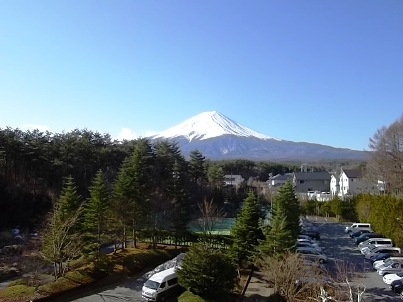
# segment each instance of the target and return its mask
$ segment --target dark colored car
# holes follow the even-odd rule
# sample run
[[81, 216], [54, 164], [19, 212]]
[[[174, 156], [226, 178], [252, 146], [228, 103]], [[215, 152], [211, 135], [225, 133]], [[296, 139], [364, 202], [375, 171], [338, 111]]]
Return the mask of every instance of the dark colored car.
[[350, 237], [354, 238], [352, 239], [356, 238], [361, 235], [367, 233], [371, 233], [371, 231], [369, 230], [357, 230], [355, 231], [351, 233], [350, 232]]
[[309, 236], [310, 238], [318, 240], [320, 239], [320, 235], [319, 231], [312, 229], [302, 229], [300, 233], [300, 234]]
[[365, 241], [370, 238], [384, 238], [384, 235], [383, 235], [379, 233], [365, 233], [355, 238], [354, 241], [357, 245], [360, 243]]
[[391, 255], [388, 253], [378, 253], [375, 255], [371, 256], [369, 260], [371, 263], [371, 264], [375, 262], [376, 261], [380, 260], [384, 260], [390, 257]]
[[401, 294], [403, 291], [403, 280], [401, 279], [393, 281], [392, 282], [391, 284], [390, 287], [394, 293]]

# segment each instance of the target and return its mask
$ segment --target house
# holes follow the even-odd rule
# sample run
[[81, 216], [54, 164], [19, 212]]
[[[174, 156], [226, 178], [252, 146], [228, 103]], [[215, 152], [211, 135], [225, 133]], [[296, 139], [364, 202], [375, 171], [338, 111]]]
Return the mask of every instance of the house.
[[356, 195], [362, 193], [366, 193], [377, 194], [382, 193], [384, 188], [383, 183], [378, 180], [377, 182], [372, 181], [368, 178], [364, 177], [362, 171], [358, 169], [343, 169], [342, 167], [339, 179], [339, 191], [338, 193], [339, 197], [343, 198], [347, 196]]
[[246, 180], [240, 175], [235, 175], [229, 174], [231, 175], [224, 175], [224, 183], [225, 185], [229, 185], [237, 187], [239, 187], [241, 183], [242, 183]]
[[330, 192], [330, 188], [331, 174], [328, 172], [308, 172], [302, 171], [304, 172], [294, 172], [292, 182], [296, 193], [305, 193], [317, 191], [322, 192]]
[[332, 197], [338, 196], [337, 195], [339, 191], [339, 177], [338, 179], [337, 174], [333, 173], [335, 174], [331, 174], [330, 187], [330, 192]]
[[343, 169], [342, 167], [339, 179], [339, 196], [342, 197], [349, 195], [354, 195], [362, 192], [361, 189], [362, 172], [358, 169]]
[[271, 187], [276, 187], [284, 185], [287, 181], [292, 181], [293, 175], [292, 173], [288, 173], [281, 175], [282, 174], [278, 174], [274, 176], [271, 176], [267, 181], [268, 185]]

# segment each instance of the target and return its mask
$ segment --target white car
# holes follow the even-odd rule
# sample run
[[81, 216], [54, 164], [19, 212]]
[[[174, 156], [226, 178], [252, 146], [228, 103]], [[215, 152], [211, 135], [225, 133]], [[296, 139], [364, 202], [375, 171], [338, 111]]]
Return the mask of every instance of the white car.
[[383, 279], [384, 283], [388, 284], [389, 286], [394, 280], [398, 280], [403, 279], [403, 271], [401, 271], [401, 272], [393, 274], [388, 274], [384, 275]]

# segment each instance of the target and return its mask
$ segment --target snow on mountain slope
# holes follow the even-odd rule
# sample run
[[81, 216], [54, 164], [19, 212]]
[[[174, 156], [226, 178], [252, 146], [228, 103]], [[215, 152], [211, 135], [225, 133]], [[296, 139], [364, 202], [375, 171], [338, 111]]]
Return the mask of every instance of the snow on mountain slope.
[[159, 133], [151, 138], [153, 139], [164, 138], [170, 138], [185, 137], [189, 142], [195, 140], [204, 140], [225, 135], [235, 135], [241, 137], [253, 137], [265, 140], [274, 138], [259, 133], [239, 124], [220, 113], [216, 111], [211, 111], [209, 112], [204, 112], [192, 117], [177, 125]]

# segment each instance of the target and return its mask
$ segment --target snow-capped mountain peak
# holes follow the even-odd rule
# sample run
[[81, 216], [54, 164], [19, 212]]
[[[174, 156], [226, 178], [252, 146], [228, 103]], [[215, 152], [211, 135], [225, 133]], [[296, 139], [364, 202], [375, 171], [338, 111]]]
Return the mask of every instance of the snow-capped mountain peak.
[[261, 139], [272, 139], [274, 138], [259, 133], [239, 124], [220, 113], [216, 111], [212, 111], [208, 112], [204, 112], [190, 118], [179, 124], [157, 134], [152, 138], [167, 138], [184, 137], [189, 141], [196, 140], [203, 140], [224, 135], [234, 135], [244, 137], [255, 137]]

